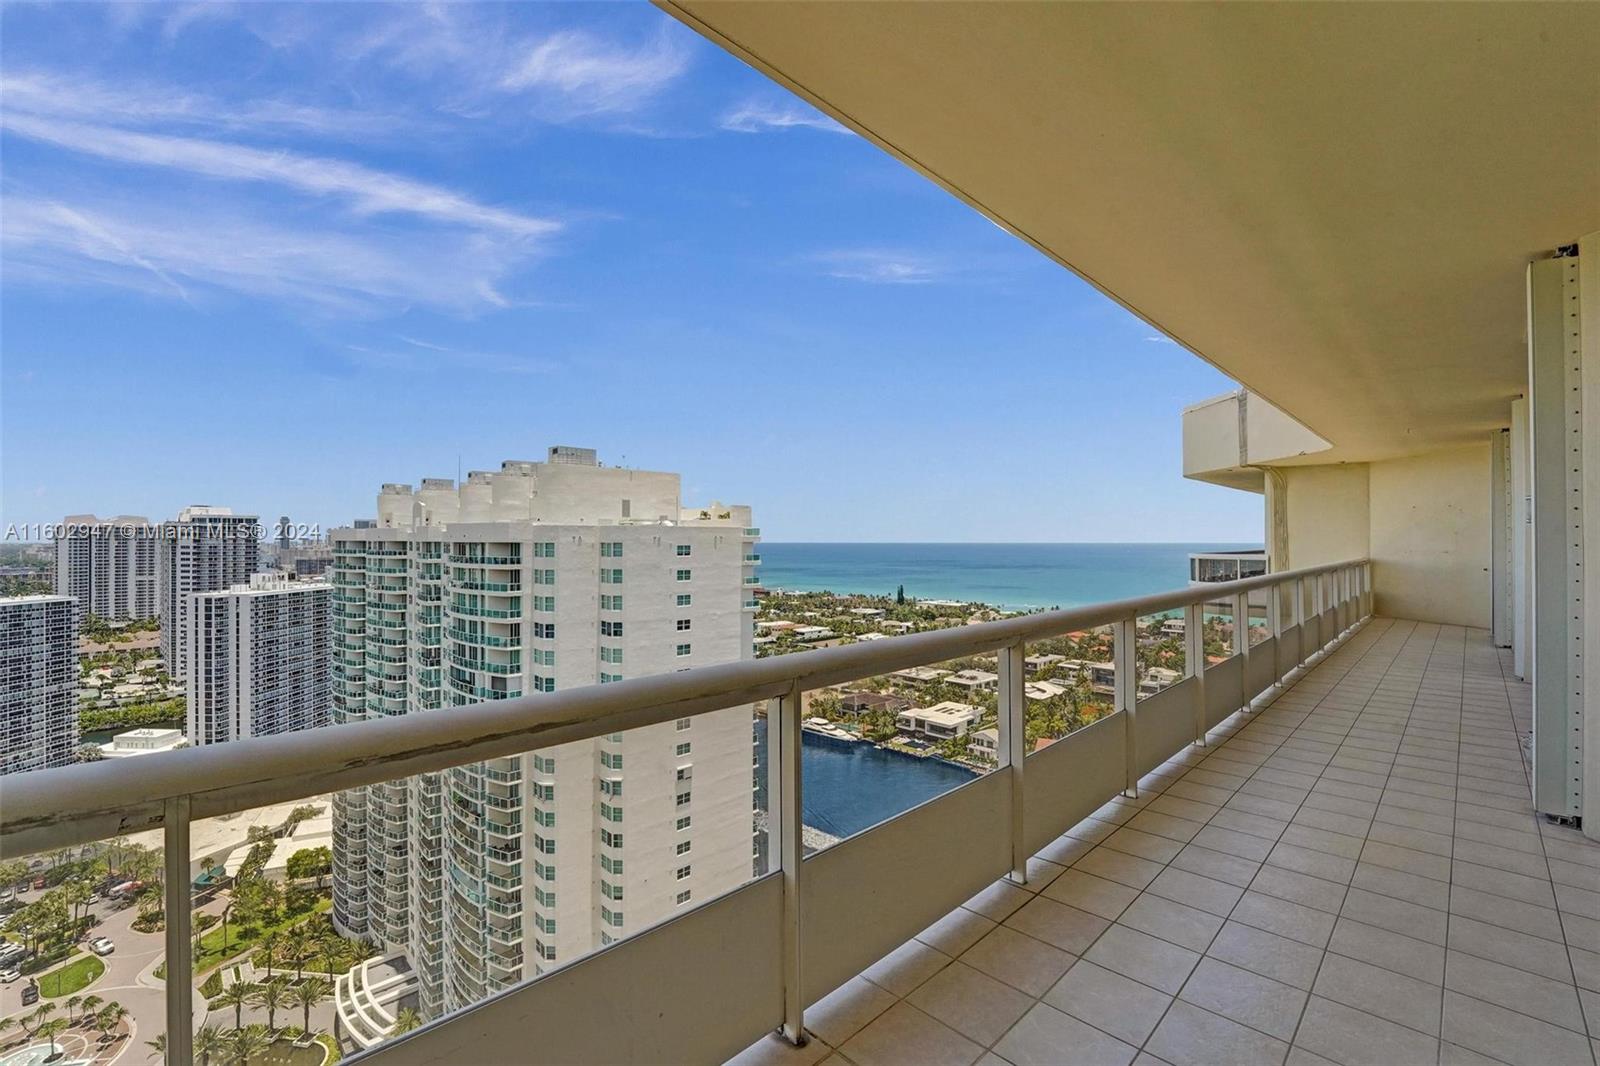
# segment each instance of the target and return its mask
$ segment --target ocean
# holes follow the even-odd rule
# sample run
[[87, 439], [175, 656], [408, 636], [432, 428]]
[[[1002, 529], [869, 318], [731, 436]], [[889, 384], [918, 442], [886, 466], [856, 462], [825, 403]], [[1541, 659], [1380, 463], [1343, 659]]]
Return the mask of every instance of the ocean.
[[1014, 609], [1066, 607], [1156, 593], [1187, 586], [1189, 553], [1260, 548], [1261, 544], [1071, 543], [1052, 544], [906, 543], [760, 543], [760, 577], [765, 588], [891, 595], [903, 584], [908, 597], [974, 601]]

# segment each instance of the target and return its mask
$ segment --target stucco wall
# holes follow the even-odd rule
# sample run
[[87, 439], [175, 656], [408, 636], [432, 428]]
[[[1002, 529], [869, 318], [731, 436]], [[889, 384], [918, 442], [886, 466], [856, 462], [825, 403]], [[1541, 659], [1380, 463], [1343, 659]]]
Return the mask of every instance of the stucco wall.
[[1369, 556], [1369, 489], [1367, 464], [1357, 464], [1280, 468], [1284, 478], [1283, 502], [1287, 521], [1288, 558], [1281, 568], [1296, 569]]
[[1373, 560], [1377, 612], [1386, 616], [1479, 627], [1490, 626], [1490, 481], [1489, 448], [1486, 443], [1370, 464], [1370, 555]]

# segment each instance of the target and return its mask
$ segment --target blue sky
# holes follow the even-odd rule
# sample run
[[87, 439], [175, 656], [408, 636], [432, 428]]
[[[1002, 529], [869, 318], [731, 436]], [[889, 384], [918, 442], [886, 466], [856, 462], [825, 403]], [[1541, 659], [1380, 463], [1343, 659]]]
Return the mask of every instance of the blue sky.
[[986, 220], [656, 10], [643, 5], [34, 5], [3, 5], [3, 159], [0, 519], [42, 523], [80, 512], [168, 517], [187, 502], [206, 502], [328, 526], [371, 513], [378, 485], [540, 457], [551, 442], [595, 446], [608, 462], [682, 472], [689, 501], [749, 502], [772, 540], [1260, 541], [1260, 498], [1182, 480], [1179, 410], [1231, 386], [1227, 379]]

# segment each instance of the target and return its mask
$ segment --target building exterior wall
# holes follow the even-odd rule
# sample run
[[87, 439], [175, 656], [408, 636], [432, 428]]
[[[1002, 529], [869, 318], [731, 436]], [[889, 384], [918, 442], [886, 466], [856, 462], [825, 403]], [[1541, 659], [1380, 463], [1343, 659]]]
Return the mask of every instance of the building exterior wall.
[[75, 761], [79, 738], [77, 696], [78, 665], [77, 656], [78, 606], [73, 598], [61, 595], [37, 595], [0, 599], [0, 775], [67, 765]]
[[330, 723], [332, 650], [329, 585], [319, 582], [298, 582], [258, 574], [251, 582], [222, 591], [191, 595], [189, 607], [188, 667], [186, 678], [189, 741], [196, 746], [320, 727]]
[[[334, 530], [334, 714], [341, 723], [405, 713], [448, 713], [449, 708], [743, 658], [751, 655], [754, 568], [748, 507], [681, 511], [677, 475], [607, 468], [565, 456], [551, 463], [508, 462], [496, 473], [473, 473], [462, 486], [439, 480], [383, 487], [376, 528]], [[741, 708], [369, 787], [335, 797], [335, 921], [407, 953], [418, 976], [420, 1008], [433, 1017], [588, 953], [746, 881], [752, 873], [754, 839], [751, 711]]]
[[65, 517], [53, 543], [55, 558], [55, 593], [77, 598], [81, 612], [115, 622], [157, 617], [159, 610], [157, 591], [157, 564], [158, 546], [155, 529], [144, 516], [126, 516], [103, 520], [91, 514]]
[[1343, 464], [1332, 466], [1281, 467], [1284, 485], [1275, 502], [1283, 507], [1283, 517], [1287, 532], [1288, 558], [1277, 565], [1277, 569], [1296, 569], [1364, 557], [1370, 553], [1369, 479], [1367, 464]]
[[1485, 628], [1491, 624], [1490, 575], [1490, 453], [1487, 439], [1481, 444], [1370, 464], [1370, 554], [1373, 564], [1377, 612], [1392, 617]]
[[187, 675], [186, 654], [189, 633], [188, 612], [191, 594], [221, 590], [248, 582], [259, 564], [258, 517], [253, 515], [235, 515], [227, 508], [194, 506], [181, 511], [177, 519], [162, 524], [158, 540], [158, 587], [159, 611], [162, 618], [161, 651], [170, 673], [175, 677]]

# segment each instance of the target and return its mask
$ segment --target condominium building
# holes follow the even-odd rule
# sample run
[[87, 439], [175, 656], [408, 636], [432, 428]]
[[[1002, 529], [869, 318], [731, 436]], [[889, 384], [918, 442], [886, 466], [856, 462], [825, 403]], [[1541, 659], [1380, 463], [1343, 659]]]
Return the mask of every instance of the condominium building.
[[158, 540], [158, 595], [161, 618], [161, 652], [173, 677], [187, 676], [185, 656], [189, 631], [188, 608], [192, 594], [227, 589], [250, 580], [259, 563], [258, 516], [234, 514], [229, 508], [195, 505], [183, 509], [176, 519], [161, 524]]
[[[750, 657], [754, 531], [747, 507], [681, 508], [679, 475], [602, 467], [588, 449], [552, 449], [548, 462], [506, 462], [498, 472], [382, 488], [375, 527], [333, 531], [334, 718], [341, 722], [420, 713]], [[750, 878], [753, 847], [751, 713], [740, 708], [346, 792], [336, 797], [334, 913], [339, 926], [406, 953], [414, 966], [423, 1013], [434, 1017], [659, 922]]]
[[330, 623], [330, 585], [319, 581], [297, 581], [281, 575], [255, 574], [246, 582], [225, 590], [194, 594], [189, 598], [186, 684], [189, 743], [196, 746], [319, 727], [330, 723], [332, 645]]
[[74, 762], [79, 738], [77, 700], [77, 601], [63, 594], [0, 598], [0, 775], [67, 765]]
[[156, 617], [159, 612], [157, 592], [157, 532], [146, 517], [126, 515], [105, 519], [90, 515], [75, 515], [65, 518], [53, 537], [55, 593], [76, 598], [83, 613], [114, 622]]

